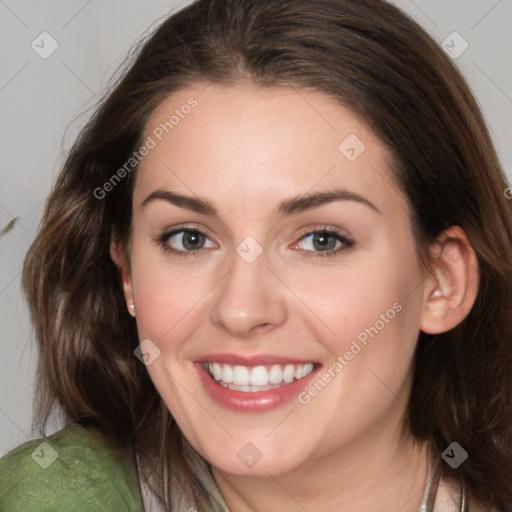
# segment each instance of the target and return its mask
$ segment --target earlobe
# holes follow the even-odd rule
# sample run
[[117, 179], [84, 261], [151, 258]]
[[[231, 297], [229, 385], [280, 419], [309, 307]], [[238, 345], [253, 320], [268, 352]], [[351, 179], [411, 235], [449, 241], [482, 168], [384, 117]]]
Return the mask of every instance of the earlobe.
[[425, 292], [424, 303], [420, 324], [420, 328], [424, 333], [437, 334], [448, 331], [458, 325], [469, 313], [475, 301], [478, 290], [479, 276], [477, 258], [463, 230], [456, 226], [445, 231], [432, 249], [432, 255], [433, 273], [426, 279], [424, 288]]
[[129, 314], [135, 318], [135, 307], [133, 299], [133, 293], [130, 267], [127, 255], [125, 249], [119, 241], [112, 237], [110, 244], [110, 254], [112, 259], [119, 271], [122, 283], [123, 291]]

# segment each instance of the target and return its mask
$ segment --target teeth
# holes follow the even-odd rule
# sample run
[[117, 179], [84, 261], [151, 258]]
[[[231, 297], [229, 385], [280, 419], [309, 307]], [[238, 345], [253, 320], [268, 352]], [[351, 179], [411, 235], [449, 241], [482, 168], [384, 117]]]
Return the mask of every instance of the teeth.
[[250, 378], [250, 382], [251, 386], [262, 386], [268, 384], [268, 375], [267, 371], [264, 366], [255, 366], [251, 371]]
[[283, 378], [286, 383], [290, 383], [293, 382], [294, 378], [295, 370], [295, 366], [291, 364], [287, 364], [283, 373]]
[[281, 367], [278, 365], [273, 365], [269, 373], [268, 374], [268, 382], [272, 384], [279, 384], [281, 383], [283, 379], [283, 375]]
[[302, 367], [303, 377], [307, 375], [313, 371], [314, 367], [315, 366], [311, 363], [307, 363]]
[[234, 366], [226, 364], [222, 364], [214, 362], [203, 365], [210, 373], [214, 380], [224, 387], [241, 391], [262, 391], [289, 384], [310, 374], [314, 370], [314, 365], [310, 363], [300, 365], [290, 364], [279, 364], [263, 366], [247, 367], [239, 365]]
[[[241, 366], [235, 366], [233, 372], [233, 384], [241, 386], [245, 386], [250, 384], [250, 380], [249, 371], [247, 367]], [[218, 378], [215, 380], [221, 380], [222, 375]], [[214, 377], [215, 379], [215, 374]]]
[[223, 382], [227, 384], [233, 382], [233, 373], [234, 375], [233, 368], [229, 365], [223, 365], [222, 371], [222, 375], [216, 380], [221, 380], [221, 378]]
[[221, 366], [217, 363], [213, 363], [213, 372], [214, 378], [215, 380], [219, 380], [222, 378], [222, 374], [223, 374]]

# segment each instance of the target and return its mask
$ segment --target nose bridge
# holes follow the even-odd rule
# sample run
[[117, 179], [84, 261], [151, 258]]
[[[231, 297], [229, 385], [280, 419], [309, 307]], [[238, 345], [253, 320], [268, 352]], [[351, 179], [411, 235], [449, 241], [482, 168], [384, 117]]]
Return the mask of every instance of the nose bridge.
[[234, 336], [243, 337], [248, 335], [259, 327], [265, 326], [267, 327], [279, 325], [284, 321], [286, 314], [284, 299], [279, 292], [279, 283], [267, 267], [269, 263], [268, 255], [253, 237], [247, 237], [237, 246], [232, 258], [232, 266], [219, 287], [212, 311], [212, 321], [219, 326], [228, 331]]

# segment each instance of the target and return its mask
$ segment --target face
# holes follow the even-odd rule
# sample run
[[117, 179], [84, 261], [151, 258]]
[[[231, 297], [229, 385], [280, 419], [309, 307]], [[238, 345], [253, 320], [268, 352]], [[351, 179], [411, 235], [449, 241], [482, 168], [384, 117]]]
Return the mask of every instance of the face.
[[305, 468], [398, 432], [411, 384], [413, 354], [418, 334], [424, 293], [421, 273], [412, 233], [409, 208], [390, 178], [389, 154], [369, 128], [347, 109], [320, 93], [291, 89], [265, 89], [250, 85], [213, 86], [182, 89], [162, 103], [147, 122], [144, 138], [149, 148], [138, 169], [133, 198], [133, 226], [129, 245], [130, 271], [124, 277], [126, 293], [134, 303], [140, 341], [149, 339], [150, 364], [146, 367], [156, 387], [188, 440], [215, 468], [238, 475], [277, 475]]

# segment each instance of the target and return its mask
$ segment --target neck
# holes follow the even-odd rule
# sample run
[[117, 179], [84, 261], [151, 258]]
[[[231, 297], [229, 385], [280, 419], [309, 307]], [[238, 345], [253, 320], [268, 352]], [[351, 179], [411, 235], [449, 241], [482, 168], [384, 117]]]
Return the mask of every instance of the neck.
[[379, 441], [364, 439], [321, 457], [286, 474], [253, 477], [224, 474], [212, 466], [214, 478], [231, 512], [261, 512], [271, 510], [286, 510], [290, 512], [309, 510], [317, 512], [366, 512], [370, 510], [399, 510], [403, 512], [418, 512], [422, 501], [427, 477], [428, 451], [426, 443], [419, 443], [410, 437], [400, 438], [397, 432], [395, 436], [380, 436]]

